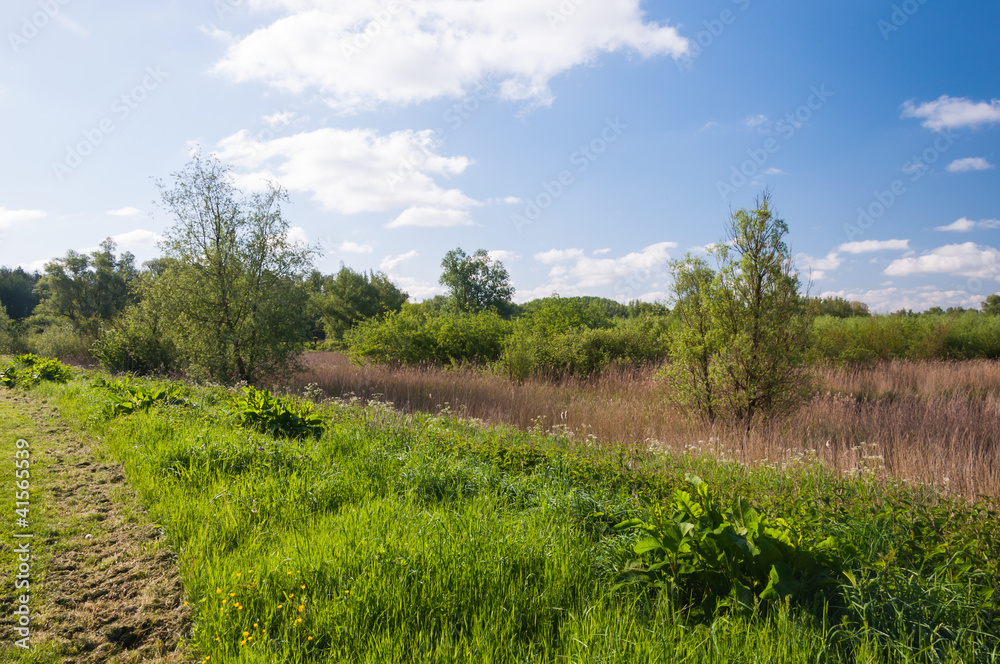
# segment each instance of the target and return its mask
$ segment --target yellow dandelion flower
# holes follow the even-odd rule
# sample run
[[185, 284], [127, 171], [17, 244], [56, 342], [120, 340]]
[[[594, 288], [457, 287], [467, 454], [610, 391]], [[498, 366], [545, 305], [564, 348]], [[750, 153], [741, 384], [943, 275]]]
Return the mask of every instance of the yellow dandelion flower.
[[245, 631], [243, 633], [244, 638], [245, 637], [249, 636], [249, 632]]
[[304, 590], [306, 587], [307, 586], [304, 585], [300, 586], [300, 589]]
[[283, 604], [279, 604], [277, 608], [280, 609], [284, 608], [283, 607]]
[[258, 623], [254, 623], [253, 626], [255, 628], [259, 627], [258, 626]]
[[300, 612], [304, 611], [304, 605], [300, 605], [298, 608], [299, 613]]
[[236, 575], [238, 578], [241, 577], [241, 573], [237, 573]]
[[235, 593], [231, 593], [230, 592], [229, 597], [234, 597], [235, 595]]
[[291, 575], [292, 573], [293, 572], [289, 571], [288, 570], [287, 575]]
[[302, 621], [301, 617], [300, 619], [299, 617], [296, 621], [297, 623], [301, 623]]
[[223, 600], [222, 603], [225, 604], [226, 604], [228, 600]]
[[216, 593], [218, 594], [222, 592], [220, 588], [217, 588]]
[[308, 638], [309, 641], [313, 640], [313, 638], [314, 637], [310, 636]]

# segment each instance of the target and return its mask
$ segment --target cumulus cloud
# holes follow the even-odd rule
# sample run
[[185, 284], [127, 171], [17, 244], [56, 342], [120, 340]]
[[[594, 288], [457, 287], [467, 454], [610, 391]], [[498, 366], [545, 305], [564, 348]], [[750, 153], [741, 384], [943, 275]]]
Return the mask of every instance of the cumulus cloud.
[[8, 210], [4, 207], [0, 207], [0, 230], [8, 229], [17, 223], [45, 218], [47, 213], [40, 210], [30, 210], [26, 209], [14, 210]]
[[990, 170], [994, 168], [993, 164], [989, 163], [986, 159], [978, 157], [972, 157], [968, 158], [956, 159], [949, 164], [946, 169], [948, 172], [955, 173]]
[[846, 243], [839, 246], [837, 250], [853, 254], [869, 253], [890, 250], [909, 250], [909, 240], [894, 239], [881, 241], [875, 240], [858, 241]]
[[251, 7], [280, 17], [232, 44], [213, 70], [235, 81], [260, 81], [276, 89], [295, 93], [317, 89], [332, 107], [345, 111], [368, 109], [384, 104], [410, 104], [441, 97], [462, 96], [488, 77], [495, 78], [499, 97], [545, 105], [554, 99], [548, 84], [554, 77], [577, 66], [592, 63], [602, 53], [626, 51], [645, 57], [665, 55], [677, 58], [688, 52], [688, 42], [671, 26], [645, 21], [639, 0], [609, 0], [581, 3], [540, 3], [534, 0], [415, 0], [385, 3], [377, 0], [252, 0]]
[[361, 254], [372, 253], [374, 249], [373, 245], [357, 243], [352, 241], [344, 241], [337, 247], [338, 251], [346, 253], [356, 253]]
[[520, 299], [525, 300], [548, 296], [554, 291], [566, 296], [584, 295], [596, 289], [611, 286], [618, 290], [619, 299], [635, 299], [640, 293], [631, 293], [637, 288], [650, 285], [652, 277], [661, 276], [671, 258], [669, 250], [679, 246], [674, 242], [660, 242], [618, 258], [599, 258], [589, 255], [582, 249], [555, 249], [534, 254], [534, 258], [540, 263], [550, 266], [548, 274], [549, 282], [534, 289], [519, 292]]
[[127, 217], [132, 216], [137, 216], [143, 213], [141, 210], [135, 207], [128, 206], [119, 209], [109, 210], [107, 212], [108, 215], [117, 216], [123, 216]]
[[380, 269], [385, 272], [389, 273], [393, 273], [401, 264], [419, 256], [419, 253], [415, 250], [410, 251], [396, 256], [386, 256], [380, 263]]
[[514, 252], [506, 250], [489, 250], [487, 253], [492, 260], [504, 262], [508, 262], [516, 260], [521, 257]]
[[884, 273], [890, 276], [906, 276], [924, 273], [936, 273], [973, 278], [994, 279], [1000, 282], [1000, 251], [992, 247], [978, 245], [972, 242], [946, 245], [925, 253], [917, 257], [912, 256], [895, 260], [886, 267]]
[[435, 177], [445, 178], [463, 173], [471, 162], [466, 157], [447, 157], [438, 153], [439, 145], [432, 131], [398, 131], [384, 136], [372, 129], [345, 130], [325, 128], [261, 142], [244, 130], [218, 142], [218, 156], [244, 169], [236, 178], [238, 183], [249, 188], [259, 188], [265, 180], [279, 180], [288, 190], [311, 194], [324, 208], [346, 214], [402, 210], [389, 227], [414, 226], [432, 227], [473, 225], [468, 211], [482, 204], [455, 188], [445, 189], [436, 182]]
[[154, 246], [163, 239], [162, 236], [152, 231], [141, 229], [137, 229], [128, 232], [112, 236], [112, 238], [120, 248], [141, 247], [147, 247]]
[[935, 231], [956, 232], [966, 232], [978, 229], [993, 229], [1000, 228], [1000, 220], [989, 220], [973, 221], [963, 217], [950, 224], [943, 226], [935, 227]]
[[915, 105], [912, 100], [904, 103], [902, 117], [922, 119], [922, 126], [938, 131], [948, 128], [975, 127], [1000, 122], [1000, 100], [974, 102], [967, 98], [954, 98], [947, 95], [943, 95], [936, 100]]

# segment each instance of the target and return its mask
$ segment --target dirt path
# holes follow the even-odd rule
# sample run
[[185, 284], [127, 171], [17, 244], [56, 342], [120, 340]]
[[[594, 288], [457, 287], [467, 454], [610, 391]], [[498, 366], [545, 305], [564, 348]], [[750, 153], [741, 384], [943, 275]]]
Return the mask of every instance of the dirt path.
[[[119, 464], [104, 456], [97, 440], [63, 420], [51, 403], [29, 394], [0, 388], [0, 426], [5, 473], [0, 473], [3, 512], [12, 512], [13, 469], [16, 439], [28, 440], [31, 452], [31, 504], [28, 531], [16, 527], [15, 516], [0, 515], [3, 531], [0, 535], [0, 634], [0, 661], [106, 663], [195, 661], [182, 643], [191, 626], [174, 554], [167, 545], [162, 532], [144, 513]], [[16, 646], [14, 580], [16, 563], [14, 532], [32, 532], [31, 625], [30, 652]]]

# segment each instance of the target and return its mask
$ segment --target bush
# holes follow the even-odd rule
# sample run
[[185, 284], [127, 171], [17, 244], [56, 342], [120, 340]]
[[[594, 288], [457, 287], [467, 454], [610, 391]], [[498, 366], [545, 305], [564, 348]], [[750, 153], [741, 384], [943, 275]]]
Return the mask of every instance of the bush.
[[33, 352], [39, 355], [56, 358], [66, 361], [74, 361], [85, 362], [92, 359], [91, 350], [94, 340], [91, 336], [84, 332], [78, 331], [70, 324], [53, 324], [46, 327], [41, 331], [28, 337], [27, 346]]
[[54, 359], [40, 357], [34, 354], [27, 354], [14, 357], [12, 362], [0, 375], [0, 384], [9, 387], [21, 386], [30, 387], [44, 381], [48, 382], [65, 383], [71, 378], [71, 372], [69, 368]]
[[180, 388], [176, 383], [168, 386], [145, 386], [135, 382], [126, 376], [125, 378], [111, 381], [101, 379], [93, 387], [106, 390], [110, 401], [104, 405], [103, 412], [106, 419], [122, 416], [145, 410], [158, 403], [169, 404], [188, 405], [187, 401], [179, 396]]
[[474, 313], [443, 313], [431, 315], [407, 307], [401, 312], [390, 313], [381, 318], [363, 321], [345, 334], [350, 352], [355, 358], [363, 358], [376, 363], [396, 365], [430, 363], [439, 365], [473, 363], [485, 364], [497, 360], [503, 351], [504, 343], [513, 328], [513, 324], [491, 311]]
[[113, 372], [124, 372], [142, 375], [167, 373], [177, 367], [177, 353], [175, 345], [162, 331], [157, 317], [141, 305], [129, 309], [121, 316], [107, 326], [102, 327], [100, 335], [93, 347], [93, 355], [106, 370]]

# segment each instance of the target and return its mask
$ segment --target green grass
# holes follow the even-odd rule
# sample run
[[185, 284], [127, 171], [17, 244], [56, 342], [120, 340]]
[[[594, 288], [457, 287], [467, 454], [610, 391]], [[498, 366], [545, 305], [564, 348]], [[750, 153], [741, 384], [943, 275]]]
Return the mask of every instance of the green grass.
[[[106, 396], [80, 378], [65, 386], [43, 385], [35, 390], [58, 398], [62, 414], [87, 422], [104, 440], [178, 553], [182, 577], [196, 615], [192, 646], [212, 662], [1000, 662], [998, 603], [1000, 541], [995, 502], [973, 506], [949, 502], [923, 488], [877, 482], [870, 473], [840, 480], [812, 463], [788, 470], [748, 468], [703, 457], [620, 453], [570, 438], [482, 425], [444, 415], [403, 416], [379, 404], [327, 403], [313, 411], [329, 423], [319, 439], [289, 440], [238, 428], [224, 389], [184, 388], [187, 405], [160, 405], [111, 420], [101, 413]], [[702, 476], [725, 502], [742, 495], [768, 516], [804, 525], [816, 542], [833, 535], [845, 543], [845, 564], [852, 573], [828, 599], [770, 604], [700, 620], [653, 587], [616, 587], [641, 535], [612, 528], [629, 517], [647, 518], [651, 502], [666, 503], [690, 471]]]

